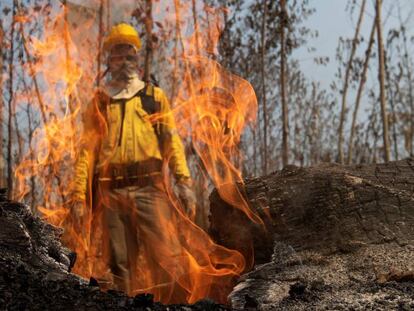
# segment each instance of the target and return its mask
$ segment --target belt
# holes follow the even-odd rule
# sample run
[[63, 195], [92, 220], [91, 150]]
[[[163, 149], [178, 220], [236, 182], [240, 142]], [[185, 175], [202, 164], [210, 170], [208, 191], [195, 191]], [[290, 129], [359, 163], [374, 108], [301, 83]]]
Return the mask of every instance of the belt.
[[120, 188], [132, 186], [137, 186], [144, 187], [158, 181], [162, 181], [162, 160], [153, 159], [129, 164], [110, 164], [98, 178], [98, 182], [111, 188]]
[[162, 182], [162, 175], [159, 171], [159, 173], [154, 173], [150, 175], [144, 175], [127, 178], [120, 177], [116, 179], [108, 178], [99, 178], [98, 180], [101, 186], [105, 188], [113, 189], [117, 189], [122, 188], [134, 186], [141, 187], [145, 187], [150, 185], [154, 185], [156, 183]]

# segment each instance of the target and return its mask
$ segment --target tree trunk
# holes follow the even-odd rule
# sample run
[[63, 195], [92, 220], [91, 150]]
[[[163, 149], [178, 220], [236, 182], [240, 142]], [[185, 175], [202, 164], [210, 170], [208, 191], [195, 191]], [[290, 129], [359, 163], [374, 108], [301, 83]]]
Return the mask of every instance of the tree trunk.
[[367, 49], [365, 55], [365, 59], [359, 85], [355, 102], [355, 106], [354, 108], [352, 121], [351, 130], [348, 146], [348, 158], [347, 163], [351, 165], [352, 159], [353, 145], [353, 141], [355, 133], [355, 129], [356, 121], [363, 90], [365, 85], [368, 67], [371, 56], [372, 47], [375, 40], [374, 38], [375, 34], [376, 25], [376, 21], [374, 20], [372, 27], [369, 41]]
[[16, 141], [15, 146], [17, 143], [17, 147], [14, 156], [14, 161], [19, 164], [22, 159], [23, 153], [23, 146], [24, 142], [19, 128], [19, 124], [18, 117], [16, 111], [16, 106], [14, 102], [12, 106], [13, 108], [13, 113], [12, 111], [14, 125], [14, 129], [16, 137]]
[[200, 55], [200, 47], [199, 30], [197, 14], [196, 0], [192, 0], [192, 11], [194, 28], [195, 42], [196, 54], [197, 56]]
[[177, 3], [178, 2], [174, 1], [175, 13], [175, 37], [173, 50], [174, 58], [174, 65], [171, 86], [171, 93], [170, 100], [172, 101], [176, 96], [178, 80], [179, 59], [178, 50], [179, 35], [180, 31], [179, 17], [177, 9]]
[[103, 14], [104, 6], [104, 0], [100, 0], [99, 12], [98, 14], [99, 22], [98, 26], [99, 28], [98, 32], [97, 51], [98, 49], [97, 58], [97, 76], [96, 80], [97, 88], [100, 86], [101, 74], [102, 54], [102, 52], [101, 54], [103, 35], [104, 35]]
[[286, 92], [285, 79], [286, 71], [285, 73], [286, 59], [286, 51], [285, 28], [287, 27], [288, 19], [286, 7], [286, 0], [281, 0], [280, 3], [281, 8], [280, 25], [281, 56], [280, 57], [280, 86], [282, 109], [282, 124], [283, 128], [282, 135], [282, 159], [283, 167], [288, 166], [289, 154], [289, 144], [288, 140], [289, 136], [289, 123], [288, 110], [286, 98]]
[[111, 0], [106, 0], [106, 31], [109, 32], [111, 27]]
[[1, 20], [0, 23], [0, 187], [4, 188], [6, 186], [6, 182], [4, 178], [5, 177], [4, 173], [5, 165], [5, 161], [3, 153], [3, 121], [4, 106], [3, 79], [3, 57], [4, 53], [3, 48], [5, 44], [5, 41], [3, 27]]
[[267, 0], [263, 0], [262, 6], [263, 6], [262, 20], [261, 31], [261, 70], [262, 98], [262, 106], [263, 128], [263, 169], [262, 173], [267, 174], [268, 159], [267, 148], [267, 136], [268, 126], [267, 122], [268, 118], [267, 113], [266, 90], [265, 55], [266, 57], [266, 30], [267, 8]]
[[360, 12], [354, 36], [352, 43], [351, 51], [346, 70], [345, 75], [344, 87], [342, 91], [342, 102], [340, 120], [338, 132], [338, 155], [339, 163], [344, 164], [343, 141], [343, 127], [345, 122], [346, 112], [346, 108], [347, 92], [349, 84], [349, 76], [351, 72], [353, 59], [354, 57], [358, 41], [358, 38], [361, 24], [363, 19], [366, 1], [367, 0], [363, 0], [360, 10]]
[[376, 0], [376, 13], [377, 35], [378, 39], [377, 42], [378, 46], [379, 68], [380, 99], [383, 130], [383, 140], [384, 148], [383, 146], [384, 157], [384, 161], [386, 162], [390, 161], [390, 152], [388, 128], [388, 121], [386, 103], [385, 86], [384, 79], [385, 81], [384, 66], [384, 55], [382, 35], [381, 12], [382, 0]]
[[323, 164], [315, 167], [303, 168], [288, 166], [283, 170], [267, 176], [246, 181], [243, 189], [252, 209], [261, 216], [265, 223], [264, 227], [250, 222], [246, 216], [223, 202], [216, 191], [211, 194], [211, 234], [218, 243], [230, 248], [237, 249], [246, 255], [250, 255], [253, 246], [256, 264], [269, 261], [272, 253], [274, 241], [281, 241], [291, 246], [295, 251], [304, 250], [316, 250], [321, 253], [329, 253], [354, 249], [366, 244], [378, 244], [394, 241], [401, 244], [414, 242], [414, 158], [404, 160], [375, 165], [340, 166], [332, 164]]
[[144, 77], [144, 81], [148, 83], [149, 81], [150, 83], [151, 69], [153, 50], [153, 44], [152, 31], [153, 27], [152, 8], [152, 1], [150, 0], [146, 0], [146, 16], [145, 20], [146, 38], [146, 53], [145, 58]]
[[[28, 147], [29, 149], [30, 159], [34, 164], [35, 162], [35, 155], [33, 147], [33, 135], [35, 130], [33, 127], [32, 116], [30, 112], [30, 107], [29, 103], [26, 107], [26, 112], [28, 123]], [[36, 207], [36, 194], [35, 190], [36, 190], [35, 172], [33, 168], [32, 167], [30, 174], [31, 174], [30, 181], [30, 200], [29, 200], [32, 212], [32, 213], [36, 215], [37, 211], [35, 207]]]
[[[188, 63], [185, 57], [185, 48], [182, 36], [181, 29], [181, 4], [179, 0], [174, 0], [175, 16], [175, 31], [174, 54], [174, 66], [172, 91], [173, 99], [177, 94], [177, 87], [179, 75], [179, 66], [181, 62], [179, 61], [180, 57], [184, 64], [184, 73], [186, 85], [187, 89], [190, 94], [194, 95], [192, 79], [188, 79], [187, 76], [191, 74], [191, 71], [188, 65]], [[181, 56], [179, 56], [178, 49], [178, 44], [180, 45], [181, 51]], [[195, 20], [197, 18], [193, 17]]]
[[403, 40], [403, 47], [404, 55], [402, 58], [402, 62], [407, 72], [408, 96], [410, 111], [410, 128], [409, 133], [410, 141], [409, 145], [410, 147], [409, 152], [411, 158], [414, 153], [413, 136], [414, 138], [414, 97], [412, 71], [412, 64], [410, 61], [411, 59], [407, 45], [407, 39], [406, 28], [403, 24], [401, 13], [401, 5], [402, 4], [398, 3], [398, 12], [401, 32]]
[[[64, 2], [64, 37], [65, 51], [66, 71], [66, 75], [70, 74], [71, 63], [72, 61], [70, 53], [69, 45], [70, 35], [68, 15], [68, 9], [66, 4], [66, 0]], [[71, 116], [74, 116], [75, 110], [77, 105], [76, 104], [77, 97], [72, 95], [75, 92], [71, 91], [73, 92], [69, 95], [67, 99], [68, 101], [67, 105], [68, 105]], [[100, 69], [101, 67], [101, 53], [99, 50], [98, 55], [98, 68], [97, 81], [97, 85], [99, 88], [101, 77]], [[76, 125], [75, 121], [72, 117], [71, 124], [72, 139], [76, 138]], [[101, 34], [98, 45], [101, 47], [102, 43], [102, 38], [103, 34]], [[103, 7], [101, 12], [99, 13], [103, 13]], [[104, 2], [101, 2], [102, 7]], [[102, 27], [101, 23], [99, 27]], [[99, 29], [102, 31], [104, 29]]]
[[390, 91], [387, 94], [390, 105], [391, 111], [391, 115], [390, 119], [391, 123], [391, 133], [393, 140], [394, 159], [399, 161], [398, 144], [397, 130], [396, 126], [397, 118], [396, 112], [395, 105], [396, 98], [398, 97], [398, 89], [397, 87], [397, 92], [394, 92], [393, 88], [391, 87], [393, 83], [391, 76], [390, 69], [387, 65], [388, 58], [386, 56], [385, 59], [385, 77], [387, 85], [387, 89]]
[[14, 60], [14, 40], [15, 26], [16, 24], [15, 19], [17, 8], [17, 2], [18, 1], [14, 0], [12, 10], [12, 22], [10, 28], [10, 43], [9, 66], [9, 88], [8, 111], [8, 129], [7, 133], [8, 137], [7, 156], [7, 166], [8, 164], [7, 181], [8, 193], [9, 199], [13, 197], [13, 166], [12, 143], [13, 145], [12, 134], [13, 106], [14, 94], [14, 68], [13, 64]]

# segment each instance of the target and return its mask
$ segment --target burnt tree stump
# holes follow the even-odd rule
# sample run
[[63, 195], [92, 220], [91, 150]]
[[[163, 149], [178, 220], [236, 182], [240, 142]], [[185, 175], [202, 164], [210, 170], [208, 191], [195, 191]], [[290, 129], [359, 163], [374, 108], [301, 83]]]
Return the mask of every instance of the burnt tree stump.
[[414, 158], [383, 164], [342, 166], [333, 164], [323, 164], [308, 168], [289, 167], [264, 177], [248, 180], [241, 186], [252, 209], [262, 217], [265, 225], [254, 224], [242, 213], [223, 202], [216, 191], [211, 194], [211, 234], [218, 243], [248, 255], [253, 251], [256, 265], [253, 270], [243, 276], [230, 297], [233, 307], [237, 309], [248, 309], [254, 299], [255, 310], [339, 310], [392, 309], [411, 310], [414, 306]]

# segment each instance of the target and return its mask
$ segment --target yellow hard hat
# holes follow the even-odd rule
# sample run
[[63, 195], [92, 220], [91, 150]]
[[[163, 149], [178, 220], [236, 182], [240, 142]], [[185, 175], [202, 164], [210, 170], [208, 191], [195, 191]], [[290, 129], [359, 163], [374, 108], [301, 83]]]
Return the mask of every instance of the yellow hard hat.
[[137, 51], [141, 48], [141, 41], [137, 32], [134, 27], [126, 23], [122, 23], [117, 25], [113, 26], [109, 34], [105, 39], [103, 45], [103, 49], [108, 52], [114, 45], [121, 44], [129, 44], [135, 47]]

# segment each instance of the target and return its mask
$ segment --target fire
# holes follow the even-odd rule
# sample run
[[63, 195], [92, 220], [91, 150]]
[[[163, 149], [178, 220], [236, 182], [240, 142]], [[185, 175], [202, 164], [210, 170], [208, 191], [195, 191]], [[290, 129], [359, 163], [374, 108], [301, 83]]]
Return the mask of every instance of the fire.
[[[24, 30], [24, 23], [31, 18], [19, 20], [29, 62], [24, 69], [36, 84], [35, 103], [42, 121], [41, 127], [33, 133], [32, 147], [16, 169], [16, 183], [15, 198], [21, 200], [33, 200], [37, 209], [46, 220], [65, 229], [64, 242], [77, 253], [78, 257], [74, 272], [86, 277], [94, 277], [102, 282], [111, 280], [108, 265], [108, 234], [103, 224], [101, 207], [88, 203], [85, 220], [81, 223], [71, 217], [70, 209], [73, 169], [81, 145], [86, 141], [93, 144], [99, 137], [82, 137], [81, 116], [88, 103], [92, 100], [97, 79], [98, 39], [98, 29], [93, 22], [97, 16], [89, 15], [88, 19], [72, 27], [67, 15], [70, 8], [58, 7], [53, 19], [46, 22], [42, 38], [28, 37]], [[260, 218], [250, 210], [237, 185], [242, 182], [240, 167], [242, 156], [238, 151], [243, 129], [256, 118], [257, 103], [254, 91], [248, 82], [228, 72], [210, 57], [219, 38], [220, 20], [213, 9], [208, 9], [208, 24], [199, 24], [195, 27], [184, 21], [191, 15], [191, 6], [183, 6], [176, 0], [169, 4], [175, 8], [175, 14], [161, 9], [168, 4], [154, 3], [154, 12], [164, 12], [165, 28], [179, 23], [189, 36], [178, 35], [182, 50], [180, 55], [170, 56], [170, 71], [164, 75], [180, 76], [181, 84], [174, 87], [172, 108], [180, 136], [187, 142], [191, 142], [201, 165], [225, 202], [243, 211], [253, 221], [260, 223]], [[208, 297], [225, 303], [234, 279], [246, 269], [246, 259], [238, 252], [215, 244], [205, 232], [184, 214], [170, 186], [168, 192], [176, 212], [172, 219], [159, 215], [159, 225], [170, 238], [178, 243], [174, 250], [165, 245], [156, 243], [156, 237], [148, 236], [136, 255], [136, 265], [132, 268], [131, 289], [129, 294], [149, 292], [155, 295], [155, 299], [164, 303], [181, 302], [192, 303], [200, 299]], [[157, 258], [148, 258], [146, 248], [157, 248]], [[35, 198], [28, 197], [34, 184], [40, 191]], [[101, 132], [95, 135], [105, 135], [105, 121]]]

